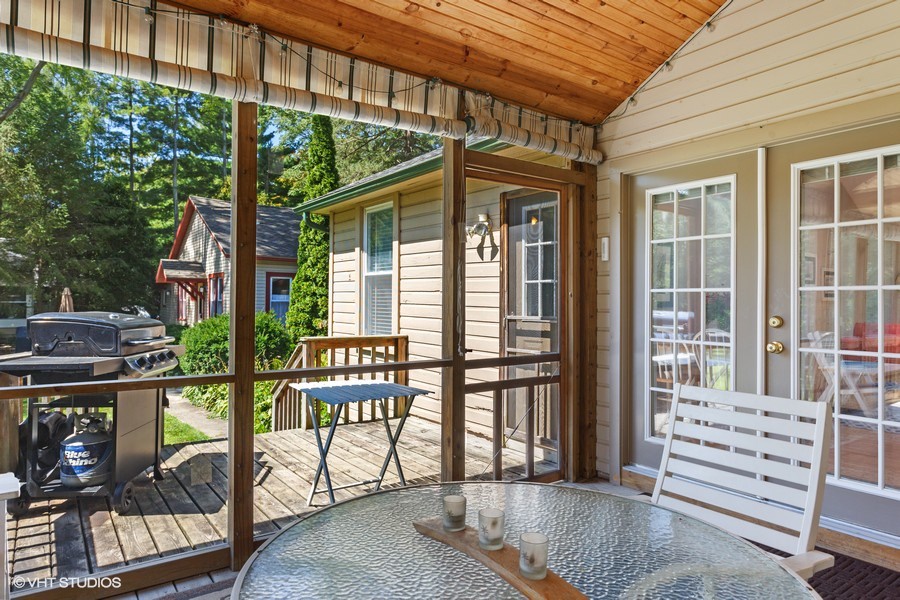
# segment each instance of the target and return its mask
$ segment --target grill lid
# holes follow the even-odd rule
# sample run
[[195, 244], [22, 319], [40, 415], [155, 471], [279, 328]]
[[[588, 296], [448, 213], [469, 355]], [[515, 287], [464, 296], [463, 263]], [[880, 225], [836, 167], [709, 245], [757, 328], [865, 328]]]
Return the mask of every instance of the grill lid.
[[160, 321], [134, 315], [93, 311], [70, 313], [44, 313], [27, 318], [27, 324], [33, 355], [46, 356], [123, 356], [160, 348], [174, 339], [165, 335], [165, 327]]

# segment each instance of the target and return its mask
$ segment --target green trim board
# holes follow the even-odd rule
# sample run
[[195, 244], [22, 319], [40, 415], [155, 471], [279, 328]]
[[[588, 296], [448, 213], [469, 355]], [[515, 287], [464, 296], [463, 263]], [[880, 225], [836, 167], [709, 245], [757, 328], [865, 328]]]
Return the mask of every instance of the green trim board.
[[[435, 150], [335, 190], [305, 203], [294, 209], [299, 213], [321, 212], [337, 204], [407, 181], [416, 177], [440, 170], [442, 166], [442, 148]], [[467, 147], [473, 150], [487, 152], [495, 152], [510, 147], [510, 144], [493, 139], [483, 139], [475, 142]]]

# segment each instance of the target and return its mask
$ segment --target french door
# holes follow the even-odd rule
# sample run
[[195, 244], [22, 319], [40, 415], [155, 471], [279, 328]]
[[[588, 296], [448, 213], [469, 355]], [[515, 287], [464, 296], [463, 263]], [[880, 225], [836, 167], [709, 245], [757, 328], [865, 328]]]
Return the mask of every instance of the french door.
[[[823, 512], [825, 526], [869, 537], [900, 536], [900, 408], [900, 146], [879, 146], [877, 142], [891, 132], [856, 131], [633, 177], [630, 188], [635, 313], [631, 341], [632, 349], [629, 463], [654, 471], [658, 467], [673, 384], [681, 383], [834, 403], [834, 426]], [[766, 184], [761, 195], [757, 182]]]

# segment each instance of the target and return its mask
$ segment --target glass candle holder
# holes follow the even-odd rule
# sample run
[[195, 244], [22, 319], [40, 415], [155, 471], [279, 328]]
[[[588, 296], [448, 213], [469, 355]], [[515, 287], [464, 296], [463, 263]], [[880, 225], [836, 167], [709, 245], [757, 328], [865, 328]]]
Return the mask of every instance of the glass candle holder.
[[446, 531], [453, 532], [465, 530], [466, 498], [460, 495], [448, 495], [443, 498], [443, 526]]
[[486, 508], [479, 511], [478, 516], [479, 528], [478, 533], [479, 545], [482, 549], [489, 550], [495, 550], [502, 549], [504, 545], [505, 517], [504, 511], [496, 508]]
[[535, 532], [527, 532], [520, 535], [520, 558], [519, 562], [520, 572], [523, 577], [533, 580], [540, 580], [546, 577], [547, 570], [548, 548], [548, 537], [543, 534]]

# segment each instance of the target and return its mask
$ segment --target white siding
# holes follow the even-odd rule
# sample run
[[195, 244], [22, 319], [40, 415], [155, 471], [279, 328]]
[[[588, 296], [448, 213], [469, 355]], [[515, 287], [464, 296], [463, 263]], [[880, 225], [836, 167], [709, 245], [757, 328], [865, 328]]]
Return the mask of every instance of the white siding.
[[[611, 402], [609, 382], [611, 349], [610, 338], [610, 262], [598, 261], [597, 332], [597, 467], [598, 473], [607, 476], [611, 475], [610, 458], [610, 416]], [[600, 238], [610, 235], [611, 227], [609, 180], [605, 178], [606, 170], [602, 165], [598, 172], [598, 177], [602, 177], [597, 186], [597, 252], [599, 257]]]
[[[229, 261], [224, 255], [199, 215], [194, 212], [179, 255], [175, 258], [180, 260], [193, 261], [198, 261], [203, 265], [205, 274], [225, 272], [225, 312], [227, 312], [229, 303], [228, 291], [230, 282]], [[195, 301], [189, 300], [186, 313], [188, 317], [188, 324], [196, 323], [197, 306]], [[172, 286], [172, 294], [169, 298], [177, 316], [177, 286]], [[204, 316], [208, 309], [204, 308]]]
[[[256, 267], [255, 304], [255, 311], [261, 312], [266, 310], [267, 278], [268, 273], [293, 276], [297, 271], [296, 263], [292, 263], [284, 261], [258, 261]], [[227, 286], [228, 282], [226, 280], [226, 300], [230, 288]]]
[[358, 275], [359, 271], [358, 252], [360, 224], [357, 220], [358, 209], [352, 208], [332, 215], [333, 232], [332, 245], [332, 271], [330, 279], [331, 308], [330, 315], [330, 327], [331, 335], [355, 336], [359, 334], [359, 309], [358, 305], [359, 285]]
[[[722, 133], [760, 126], [900, 91], [900, 46], [897, 42], [897, 31], [900, 26], [900, 3], [891, 0], [845, 1], [794, 0], [785, 3], [762, 0], [736, 0], [716, 19], [714, 31], [702, 30], [672, 63], [672, 71], [663, 71], [636, 97], [637, 105], [629, 106], [622, 116], [604, 124], [601, 135], [601, 148], [609, 159]], [[625, 104], [612, 113], [622, 114]]]

